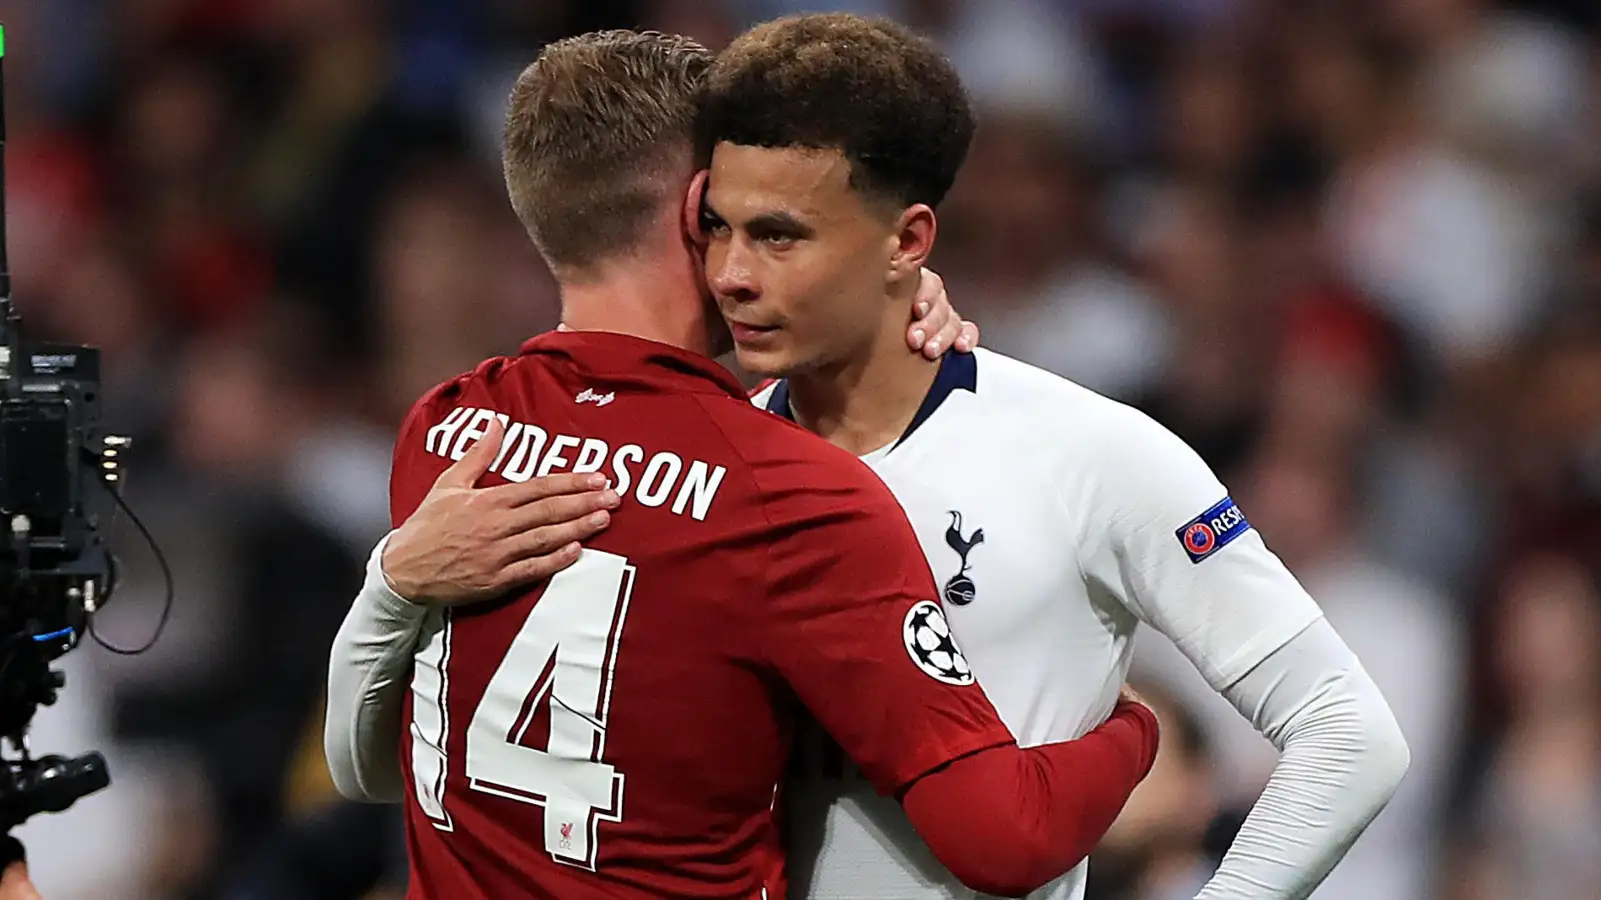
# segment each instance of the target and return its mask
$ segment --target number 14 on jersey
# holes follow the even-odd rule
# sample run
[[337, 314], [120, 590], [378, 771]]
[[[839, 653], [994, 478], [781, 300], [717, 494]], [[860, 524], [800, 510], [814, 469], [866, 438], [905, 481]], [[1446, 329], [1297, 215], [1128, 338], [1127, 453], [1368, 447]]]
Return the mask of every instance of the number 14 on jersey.
[[[556, 861], [594, 870], [597, 853], [595, 833], [600, 820], [621, 821], [625, 776], [603, 761], [613, 670], [636, 571], [623, 556], [585, 549], [572, 567], [555, 575], [530, 610], [476, 705], [466, 732], [465, 772], [470, 790], [544, 807], [544, 847]], [[449, 759], [452, 623], [447, 612], [431, 617], [420, 638], [412, 678], [411, 757], [417, 803], [436, 827], [449, 832], [454, 827], [445, 790]], [[548, 711], [549, 739], [543, 750], [524, 744], [526, 732], [541, 711]]]

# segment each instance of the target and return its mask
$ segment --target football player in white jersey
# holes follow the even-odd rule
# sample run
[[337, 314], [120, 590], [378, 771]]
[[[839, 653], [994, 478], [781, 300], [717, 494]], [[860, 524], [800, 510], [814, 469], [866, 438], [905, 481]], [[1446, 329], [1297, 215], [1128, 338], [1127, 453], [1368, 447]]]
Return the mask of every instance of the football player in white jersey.
[[[754, 401], [856, 453], [888, 483], [906, 509], [944, 592], [948, 615], [979, 681], [1021, 744], [1076, 738], [1101, 722], [1112, 708], [1130, 662], [1131, 638], [1142, 622], [1172, 639], [1208, 680], [1283, 751], [1277, 769], [1201, 900], [1286, 900], [1307, 897], [1392, 795], [1408, 764], [1407, 747], [1386, 704], [1361, 666], [1207, 467], [1181, 440], [1139, 412], [1015, 360], [983, 350], [930, 362], [904, 351], [910, 303], [885, 289], [925, 262], [937, 232], [934, 208], [954, 180], [972, 133], [966, 98], [954, 69], [936, 49], [892, 24], [843, 14], [778, 19], [735, 40], [711, 71], [701, 139], [714, 150], [705, 210], [708, 278], [735, 335], [741, 365], [754, 372], [789, 376], [758, 394]], [[888, 900], [975, 896], [935, 862], [894, 802], [826, 763], [784, 792], [792, 818], [793, 897]], [[477, 594], [498, 575], [451, 558], [441, 589]], [[1030, 897], [1063, 900], [1084, 894], [1083, 866]]]
[[[1277, 768], [1216, 874], [1198, 895], [1205, 900], [1287, 900], [1309, 895], [1393, 794], [1408, 765], [1408, 749], [1389, 708], [1360, 664], [1203, 461], [1175, 435], [1139, 412], [1046, 372], [984, 349], [929, 363], [899, 346], [909, 311], [884, 288], [905, 268], [921, 266], [935, 243], [936, 205], [954, 180], [973, 132], [948, 124], [968, 102], [954, 69], [937, 49], [896, 26], [843, 14], [784, 19], [753, 29], [723, 52], [709, 74], [699, 138], [714, 149], [706, 201], [708, 280], [734, 333], [740, 364], [755, 372], [788, 375], [754, 400], [860, 456], [888, 483], [909, 515], [944, 593], [949, 619], [975, 674], [1022, 745], [1074, 738], [1110, 712], [1129, 666], [1132, 636], [1142, 621], [1173, 640], [1206, 679], [1283, 752]], [[826, 777], [791, 787], [795, 866], [793, 895], [817, 898], [933, 898], [973, 896], [937, 866], [895, 806], [858, 781]], [[1083, 866], [1032, 896], [1070, 899], [1083, 895]]]

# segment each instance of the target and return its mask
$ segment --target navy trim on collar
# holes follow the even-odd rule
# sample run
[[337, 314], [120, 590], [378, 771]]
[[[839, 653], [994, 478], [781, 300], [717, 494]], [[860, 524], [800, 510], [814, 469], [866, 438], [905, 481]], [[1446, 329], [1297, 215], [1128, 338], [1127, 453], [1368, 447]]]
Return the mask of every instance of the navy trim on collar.
[[[932, 416], [942, 403], [957, 389], [977, 393], [977, 365], [974, 353], [946, 352], [934, 380], [913, 419], [891, 449], [897, 447]], [[788, 379], [778, 381], [766, 404], [766, 410], [793, 421]]]
[[770, 395], [766, 405], [767, 411], [774, 413], [790, 421], [795, 421], [790, 404], [790, 391], [788, 379], [781, 379], [776, 382], [774, 390]]
[[891, 449], [898, 446], [906, 440], [933, 415], [942, 403], [956, 390], [965, 390], [977, 394], [977, 370], [976, 357], [970, 352], [964, 353], [948, 351], [942, 359], [935, 379], [913, 419]]

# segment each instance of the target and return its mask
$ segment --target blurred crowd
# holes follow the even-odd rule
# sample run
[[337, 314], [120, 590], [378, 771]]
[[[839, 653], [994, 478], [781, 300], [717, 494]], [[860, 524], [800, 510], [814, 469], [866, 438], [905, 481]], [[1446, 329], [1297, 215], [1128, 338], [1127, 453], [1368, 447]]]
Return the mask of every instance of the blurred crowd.
[[[939, 38], [962, 70], [980, 110], [980, 137], [942, 215], [935, 265], [986, 343], [1148, 411], [1194, 445], [1220, 473], [1256, 526], [1315, 595], [1391, 701], [1414, 751], [1407, 784], [1318, 895], [1321, 900], [1580, 900], [1601, 896], [1601, 5], [1589, 0], [855, 0], [0, 0], [6, 32], [6, 220], [16, 297], [31, 333], [103, 347], [109, 424], [135, 437], [128, 496], [173, 563], [178, 601], [167, 634], [150, 654], [124, 659], [91, 647], [68, 656], [65, 702], [41, 715], [33, 745], [54, 752], [108, 751], [114, 788], [24, 827], [37, 879], [51, 900], [252, 900], [395, 897], [404, 862], [394, 811], [336, 802], [320, 759], [320, 716], [327, 647], [387, 520], [386, 481], [393, 433], [404, 410], [427, 387], [556, 323], [554, 285], [511, 213], [499, 181], [498, 134], [508, 85], [546, 40], [603, 26], [645, 26], [691, 34], [716, 47], [753, 22], [790, 11], [839, 8], [893, 15]], [[1141, 641], [1136, 673], [1166, 725], [1163, 756], [1092, 863], [1092, 900], [1177, 900], [1193, 896], [1270, 772], [1273, 750], [1160, 639]], [[117, 526], [125, 583], [98, 623], [107, 640], [127, 646], [148, 637], [165, 594], [157, 566], [133, 529]]]

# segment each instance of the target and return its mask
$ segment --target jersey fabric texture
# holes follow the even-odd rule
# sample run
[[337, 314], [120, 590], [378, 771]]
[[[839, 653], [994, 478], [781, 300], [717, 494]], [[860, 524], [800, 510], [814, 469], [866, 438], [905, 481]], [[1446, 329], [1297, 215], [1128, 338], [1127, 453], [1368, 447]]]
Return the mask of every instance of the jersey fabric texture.
[[[1141, 412], [1014, 359], [979, 348], [971, 354], [948, 353], [911, 425], [898, 441], [862, 458], [886, 481], [909, 516], [941, 594], [950, 624], [980, 684], [1019, 743], [1025, 747], [1079, 737], [1106, 719], [1128, 674], [1135, 628], [1143, 622], [1173, 640], [1219, 691], [1236, 682], [1262, 660], [1322, 617], [1318, 606], [1265, 544], [1204, 462], [1180, 439]], [[793, 896], [835, 900], [978, 897], [945, 871], [925, 848], [898, 807], [883, 800], [824, 750], [789, 793]], [[1084, 895], [1084, 865], [1031, 896], [1035, 900], [1073, 900]], [[787, 382], [779, 381], [754, 394], [751, 402], [783, 417], [791, 416]]]
[[492, 360], [428, 393], [408, 415], [396, 446], [391, 509], [396, 526], [413, 512], [440, 473], [500, 416], [508, 428], [485, 485], [563, 471], [602, 471], [624, 499], [608, 530], [588, 543], [578, 563], [536, 590], [478, 606], [430, 610], [418, 641], [403, 717], [403, 761], [412, 898], [616, 897], [782, 898], [785, 888], [775, 797], [802, 708], [817, 718], [860, 765], [874, 790], [889, 795], [949, 761], [1013, 739], [996, 721], [954, 645], [917, 540], [891, 493], [861, 462], [749, 404], [738, 382], [715, 362], [657, 343], [614, 334], [556, 331], [528, 342], [519, 356]]

